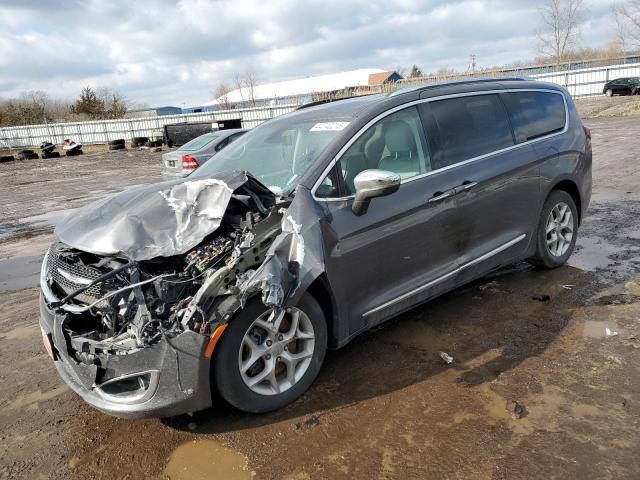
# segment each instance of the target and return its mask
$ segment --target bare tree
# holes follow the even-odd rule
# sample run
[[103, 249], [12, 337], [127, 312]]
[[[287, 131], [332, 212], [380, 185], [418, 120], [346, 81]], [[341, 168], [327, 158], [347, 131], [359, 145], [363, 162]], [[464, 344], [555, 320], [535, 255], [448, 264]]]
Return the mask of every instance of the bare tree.
[[252, 106], [256, 107], [256, 88], [259, 83], [258, 75], [251, 69], [247, 68], [244, 75], [242, 75], [236, 72], [234, 75], [234, 86], [238, 90], [242, 100], [250, 102]]
[[625, 0], [627, 1], [614, 3], [612, 7], [617, 27], [617, 35], [622, 47], [625, 51], [630, 47], [629, 42], [635, 47], [640, 47], [640, 0]]
[[255, 71], [251, 70], [252, 69], [247, 69], [245, 73], [245, 83], [247, 90], [249, 100], [254, 108], [256, 105], [256, 88], [259, 84], [259, 80], [258, 76]]
[[579, 29], [583, 10], [584, 0], [546, 0], [545, 4], [539, 9], [539, 11], [543, 27], [538, 36], [540, 43], [540, 53], [545, 56], [552, 58], [558, 71], [567, 54], [576, 44], [579, 34]]
[[225, 109], [231, 109], [236, 107], [229, 99], [229, 95], [232, 90], [226, 82], [222, 82], [214, 89], [213, 94], [214, 100], [218, 100], [220, 105]]

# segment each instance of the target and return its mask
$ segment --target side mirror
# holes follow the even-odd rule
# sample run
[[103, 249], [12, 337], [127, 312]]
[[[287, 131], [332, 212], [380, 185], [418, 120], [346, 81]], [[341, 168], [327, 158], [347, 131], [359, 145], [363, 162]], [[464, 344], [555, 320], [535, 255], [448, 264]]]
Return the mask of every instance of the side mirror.
[[354, 179], [354, 184], [356, 191], [355, 198], [352, 205], [352, 211], [357, 216], [363, 215], [368, 209], [370, 201], [373, 198], [384, 196], [394, 193], [398, 190], [401, 182], [401, 177], [397, 174], [389, 171], [374, 169], [361, 171]]

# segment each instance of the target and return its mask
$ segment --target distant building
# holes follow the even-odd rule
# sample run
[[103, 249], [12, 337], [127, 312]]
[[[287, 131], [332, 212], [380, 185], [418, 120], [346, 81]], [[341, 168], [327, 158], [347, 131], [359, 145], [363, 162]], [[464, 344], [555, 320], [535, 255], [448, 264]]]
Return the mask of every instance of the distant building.
[[311, 102], [341, 92], [351, 92], [356, 90], [360, 87], [365, 87], [387, 83], [394, 82], [402, 78], [397, 72], [378, 69], [360, 69], [356, 70], [325, 75], [314, 76], [298, 79], [263, 84], [255, 86], [252, 94], [248, 88], [236, 89], [224, 96], [198, 106], [182, 110], [186, 112], [209, 111], [223, 109], [225, 105], [232, 104], [237, 108], [246, 108], [254, 106], [264, 106]]
[[126, 112], [125, 118], [137, 118], [158, 116], [179, 114], [183, 113], [181, 108], [177, 107], [169, 106], [165, 106], [161, 107], [152, 107], [130, 110]]
[[403, 78], [400, 74], [395, 71], [384, 71], [386, 72], [375, 73], [369, 75], [368, 84], [369, 86], [386, 84], [389, 83], [393, 83]]

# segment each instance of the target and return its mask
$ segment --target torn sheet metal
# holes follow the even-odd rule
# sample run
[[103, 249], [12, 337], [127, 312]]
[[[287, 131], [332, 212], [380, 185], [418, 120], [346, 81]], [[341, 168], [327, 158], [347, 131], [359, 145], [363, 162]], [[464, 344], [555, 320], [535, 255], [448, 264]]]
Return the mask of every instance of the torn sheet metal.
[[232, 192], [249, 181], [244, 172], [230, 172], [203, 177], [181, 179], [133, 188], [84, 207], [57, 226], [55, 233], [62, 242], [77, 249], [101, 255], [125, 254], [129, 259], [138, 261], [183, 254], [200, 243], [204, 238], [218, 228], [230, 200]]
[[262, 300], [267, 306], [278, 307], [294, 305], [305, 290], [324, 270], [324, 257], [321, 227], [321, 219], [323, 215], [318, 204], [314, 201], [310, 191], [301, 185], [297, 187], [293, 201], [283, 214], [281, 226], [283, 230], [275, 239], [268, 251], [262, 265], [238, 286], [241, 292], [241, 303], [243, 303], [256, 292], [262, 292]]

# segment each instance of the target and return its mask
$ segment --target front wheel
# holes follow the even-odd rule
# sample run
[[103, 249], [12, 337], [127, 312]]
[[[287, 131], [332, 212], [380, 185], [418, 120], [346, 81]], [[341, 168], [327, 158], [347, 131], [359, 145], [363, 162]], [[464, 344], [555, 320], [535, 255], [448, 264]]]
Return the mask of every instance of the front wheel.
[[578, 215], [577, 208], [573, 199], [567, 192], [556, 190], [551, 192], [544, 204], [537, 228], [536, 239], [536, 253], [529, 261], [536, 266], [549, 269], [556, 268], [564, 264], [568, 259], [574, 250], [577, 237], [578, 225]]
[[326, 322], [321, 307], [310, 294], [305, 293], [297, 305], [276, 315], [260, 301], [259, 297], [254, 297], [230, 322], [214, 352], [212, 368], [213, 380], [221, 396], [230, 404], [243, 411], [254, 413], [262, 413], [278, 409], [294, 401], [308, 389], [319, 372], [325, 356], [327, 340]]
[[612, 89], [607, 89], [605, 92], [605, 94], [608, 98], [609, 97], [613, 96], [613, 92]]

